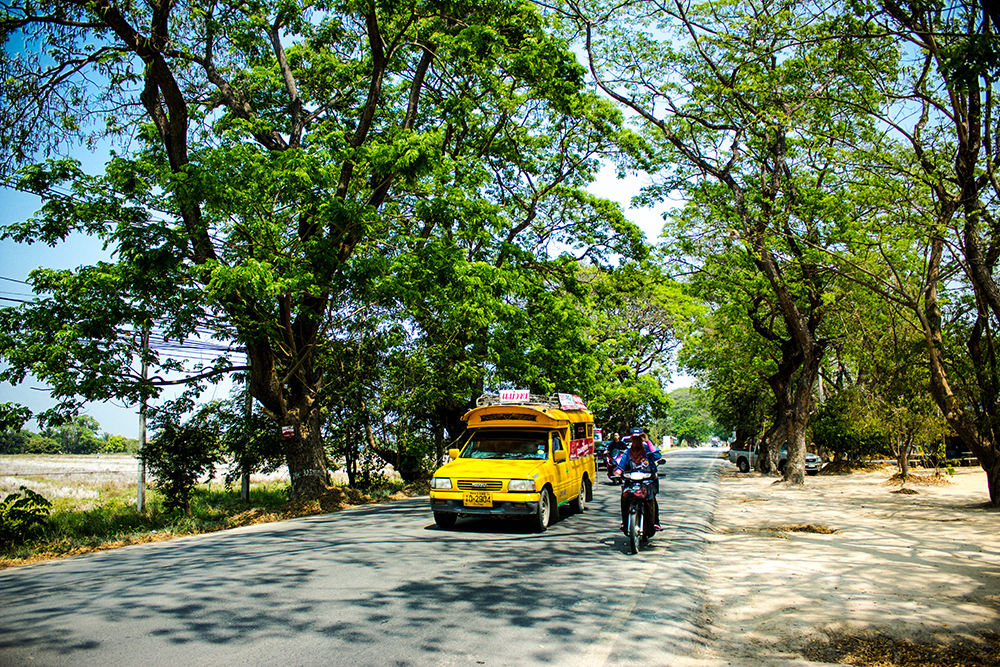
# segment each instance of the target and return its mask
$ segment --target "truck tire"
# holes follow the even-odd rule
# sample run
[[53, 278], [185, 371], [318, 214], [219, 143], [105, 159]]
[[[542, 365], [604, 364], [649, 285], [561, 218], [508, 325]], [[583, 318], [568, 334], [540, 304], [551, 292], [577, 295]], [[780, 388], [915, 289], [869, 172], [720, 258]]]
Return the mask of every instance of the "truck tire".
[[739, 472], [743, 473], [747, 473], [749, 470], [749, 463], [747, 459], [743, 457], [739, 457], [737, 461], [737, 465]]
[[532, 520], [533, 526], [536, 532], [545, 532], [551, 521], [555, 507], [555, 503], [550, 492], [546, 487], [540, 495], [538, 506], [536, 513]]
[[577, 514], [585, 512], [587, 504], [587, 481], [585, 477], [581, 477], [579, 492], [577, 498], [570, 502], [570, 508], [572, 512]]
[[447, 530], [453, 528], [457, 519], [457, 514], [453, 513], [439, 512], [434, 512], [434, 516], [435, 522], [439, 528]]

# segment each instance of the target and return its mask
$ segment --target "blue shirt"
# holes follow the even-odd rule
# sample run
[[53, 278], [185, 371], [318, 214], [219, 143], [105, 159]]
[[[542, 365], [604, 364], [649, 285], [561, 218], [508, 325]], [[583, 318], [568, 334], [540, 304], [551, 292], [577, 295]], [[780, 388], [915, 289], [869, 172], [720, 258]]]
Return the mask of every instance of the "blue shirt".
[[[642, 464], [636, 464], [632, 462], [628, 447], [615, 461], [616, 469], [624, 473], [630, 472], [638, 470], [643, 470]], [[656, 474], [657, 470], [656, 462], [662, 459], [662, 454], [647, 441], [645, 444], [646, 454], [646, 460], [649, 466], [648, 472]]]

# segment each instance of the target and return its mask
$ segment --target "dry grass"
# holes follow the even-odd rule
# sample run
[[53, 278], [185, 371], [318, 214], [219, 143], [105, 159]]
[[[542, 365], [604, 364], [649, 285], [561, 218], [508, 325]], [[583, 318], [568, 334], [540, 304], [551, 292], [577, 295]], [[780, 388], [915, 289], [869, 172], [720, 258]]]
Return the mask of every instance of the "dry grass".
[[137, 465], [131, 456], [2, 456], [0, 462], [0, 498], [24, 486], [51, 500], [54, 508], [45, 524], [29, 543], [21, 545], [0, 545], [0, 569], [53, 559], [171, 539], [178, 537], [337, 511], [349, 507], [428, 493], [426, 484], [399, 489], [401, 485], [366, 493], [345, 486], [330, 488], [321, 498], [302, 502], [287, 502], [287, 479], [276, 474], [251, 477], [251, 508], [239, 501], [238, 492], [227, 491], [219, 476], [200, 485], [193, 500], [191, 517], [165, 512], [156, 490], [147, 489], [146, 512], [136, 512]]

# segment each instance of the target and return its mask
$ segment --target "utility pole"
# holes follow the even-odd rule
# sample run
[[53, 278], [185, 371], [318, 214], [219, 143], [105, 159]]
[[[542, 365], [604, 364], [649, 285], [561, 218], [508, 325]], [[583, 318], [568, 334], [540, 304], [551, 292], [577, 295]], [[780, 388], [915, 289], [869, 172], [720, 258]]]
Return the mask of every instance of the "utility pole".
[[[244, 449], [243, 460], [241, 463], [242, 472], [241, 479], [241, 501], [249, 503], [250, 478], [250, 472], [248, 469], [246, 448], [249, 446], [251, 420], [253, 408], [253, 398], [250, 391], [250, 372], [248, 371], [247, 376], [245, 414], [245, 430], [247, 442], [244, 443]], [[250, 354], [248, 350], [247, 355], [247, 363], [249, 367]]]
[[[143, 514], [145, 502], [145, 466], [143, 456], [146, 439], [146, 418], [147, 402], [144, 393], [141, 402], [139, 416], [139, 450], [137, 478], [137, 511]], [[143, 383], [147, 378], [147, 358], [149, 343], [149, 328], [147, 324], [142, 331], [142, 351], [141, 372]]]

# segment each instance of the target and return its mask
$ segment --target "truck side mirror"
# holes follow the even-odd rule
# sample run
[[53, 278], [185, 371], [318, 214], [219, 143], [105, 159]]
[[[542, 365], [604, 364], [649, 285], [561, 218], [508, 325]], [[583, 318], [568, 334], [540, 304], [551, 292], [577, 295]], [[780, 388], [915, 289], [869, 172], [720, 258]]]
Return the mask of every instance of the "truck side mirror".
[[454, 460], [458, 458], [460, 453], [460, 449], [454, 448], [448, 450], [448, 455], [451, 460]]
[[560, 449], [562, 450], [556, 450], [553, 454], [553, 459], [555, 463], [559, 463], [564, 462], [568, 460], [568, 451]]

